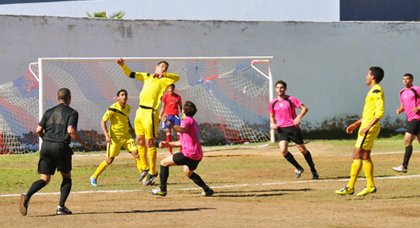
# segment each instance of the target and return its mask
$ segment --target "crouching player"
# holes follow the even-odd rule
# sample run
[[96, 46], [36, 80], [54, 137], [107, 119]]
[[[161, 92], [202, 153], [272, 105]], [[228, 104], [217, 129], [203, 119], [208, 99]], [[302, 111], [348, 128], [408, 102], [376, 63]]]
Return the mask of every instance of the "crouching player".
[[203, 153], [199, 139], [199, 128], [197, 123], [193, 118], [197, 111], [196, 105], [190, 101], [186, 101], [182, 110], [183, 118], [180, 126], [175, 125], [167, 120], [167, 116], [163, 115], [161, 120], [174, 130], [181, 133], [180, 137], [180, 141], [170, 142], [163, 141], [158, 145], [162, 148], [165, 148], [169, 146], [175, 147], [179, 147], [182, 145], [183, 149], [181, 153], [176, 153], [167, 157], [161, 161], [160, 178], [160, 188], [149, 190], [150, 193], [155, 195], [166, 196], [167, 192], [167, 181], [169, 174], [169, 167], [171, 166], [184, 165], [184, 174], [205, 190], [201, 194], [205, 196], [210, 196], [214, 194], [214, 191], [206, 185], [199, 175], [194, 172], [203, 156]]
[[[95, 172], [90, 178], [91, 184], [96, 187], [97, 185], [97, 179], [101, 173], [105, 170], [105, 168], [113, 162], [114, 158], [120, 154], [121, 146], [123, 146], [127, 151], [131, 153], [136, 160], [137, 167], [141, 174], [141, 161], [138, 152], [136, 143], [129, 132], [129, 129], [133, 135], [134, 130], [129, 120], [129, 114], [131, 107], [126, 103], [128, 99], [128, 94], [126, 90], [122, 89], [117, 92], [117, 102], [110, 106], [104, 115], [101, 122], [101, 126], [105, 135], [107, 143], [107, 157], [99, 166]], [[106, 124], [110, 120], [110, 129], [108, 133]]]

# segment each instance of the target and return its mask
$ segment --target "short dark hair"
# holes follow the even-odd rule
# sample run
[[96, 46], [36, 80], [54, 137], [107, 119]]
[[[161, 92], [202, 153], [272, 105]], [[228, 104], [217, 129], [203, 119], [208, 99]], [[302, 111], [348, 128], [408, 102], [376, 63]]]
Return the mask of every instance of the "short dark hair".
[[167, 66], [168, 69], [169, 67], [169, 63], [165, 61], [159, 61], [157, 65], [158, 67], [161, 63], [165, 63]]
[[57, 93], [58, 98], [63, 101], [68, 101], [71, 97], [71, 93], [69, 89], [65, 88], [61, 88]]
[[121, 92], [125, 92], [126, 94], [126, 96], [128, 96], [128, 92], [124, 89], [120, 89], [117, 93], [117, 98], [119, 96]]
[[384, 76], [384, 71], [381, 67], [375, 66], [371, 66], [369, 70], [371, 71], [371, 75], [374, 76], [375, 80], [377, 83], [381, 82]]
[[279, 85], [277, 84], [281, 84], [285, 87], [283, 88], [287, 88], [287, 83], [282, 80], [280, 80], [276, 82], [275, 86]]
[[408, 73], [404, 74], [403, 78], [404, 77], [408, 76], [409, 78], [413, 80], [413, 75], [411, 73]]
[[184, 107], [183, 107], [185, 115], [191, 117], [192, 117], [196, 114], [197, 110], [197, 109], [194, 103], [190, 101], [186, 101], [184, 104]]
[[173, 87], [174, 90], [175, 88], [175, 84], [172, 84], [167, 87]]

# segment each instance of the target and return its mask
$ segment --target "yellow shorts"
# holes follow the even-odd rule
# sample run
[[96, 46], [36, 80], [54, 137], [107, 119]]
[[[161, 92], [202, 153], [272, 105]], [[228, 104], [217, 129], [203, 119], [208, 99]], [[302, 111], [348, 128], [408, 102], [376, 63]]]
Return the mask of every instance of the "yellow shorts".
[[115, 157], [119, 155], [121, 150], [122, 145], [128, 152], [131, 152], [137, 150], [137, 145], [135, 141], [130, 134], [127, 133], [125, 136], [115, 137], [116, 136], [111, 136], [112, 144], [107, 143], [107, 157]]
[[360, 133], [360, 129], [362, 129], [367, 126], [361, 126], [359, 129], [357, 141], [355, 145], [355, 147], [364, 149], [365, 150], [372, 150], [374, 143], [374, 141], [378, 135], [380, 131], [380, 126], [373, 125], [370, 129], [366, 134], [361, 136], [359, 133]]
[[138, 108], [136, 113], [136, 117], [134, 122], [135, 124], [135, 134], [138, 135], [144, 135], [146, 139], [152, 139], [157, 137], [158, 136], [159, 116], [159, 115], [157, 110], [150, 109]]

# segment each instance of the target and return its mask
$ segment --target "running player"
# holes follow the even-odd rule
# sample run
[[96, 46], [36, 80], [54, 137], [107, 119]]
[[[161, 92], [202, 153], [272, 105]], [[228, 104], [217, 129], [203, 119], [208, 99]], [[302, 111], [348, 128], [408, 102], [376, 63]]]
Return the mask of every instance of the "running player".
[[[135, 125], [136, 142], [138, 146], [139, 155], [141, 159], [142, 173], [140, 174], [139, 181], [143, 181], [144, 186], [154, 184], [154, 179], [159, 174], [156, 170], [157, 155], [157, 151], [155, 147], [155, 139], [157, 136], [159, 121], [159, 116], [158, 109], [163, 95], [168, 86], [179, 80], [179, 75], [166, 72], [169, 66], [169, 64], [165, 61], [160, 61], [155, 68], [155, 73], [153, 74], [133, 72], [129, 69], [122, 58], [115, 60], [121, 67], [123, 71], [128, 77], [137, 79], [138, 80], [144, 82], [143, 88], [140, 94], [139, 107], [136, 112]], [[149, 154], [150, 166], [147, 162], [147, 150]]]
[[[288, 145], [290, 141], [295, 142], [299, 150], [303, 155], [308, 164], [311, 169], [313, 179], [319, 179], [319, 176], [314, 164], [310, 153], [306, 148], [298, 125], [299, 125], [303, 116], [308, 112], [308, 108], [300, 101], [293, 97], [286, 95], [287, 87], [286, 82], [280, 80], [276, 82], [276, 90], [278, 97], [271, 101], [269, 108], [271, 128], [278, 131], [279, 139], [279, 145], [281, 152], [288, 162], [289, 161], [295, 168], [295, 177], [299, 178], [304, 171], [304, 170], [295, 159], [293, 155], [288, 150]], [[302, 109], [302, 110], [298, 116], [296, 116], [296, 107]]]
[[175, 125], [170, 121], [168, 119], [166, 115], [162, 115], [162, 121], [172, 128], [176, 131], [181, 133], [180, 141], [174, 142], [161, 141], [159, 145], [161, 148], [165, 148], [169, 146], [178, 147], [182, 145], [184, 147], [182, 152], [171, 155], [162, 160], [161, 160], [160, 183], [160, 187], [149, 191], [150, 193], [155, 195], [166, 196], [167, 192], [167, 181], [169, 174], [169, 167], [171, 166], [184, 165], [184, 174], [205, 190], [201, 194], [205, 196], [210, 196], [214, 194], [214, 191], [206, 185], [199, 175], [194, 172], [203, 157], [203, 153], [199, 139], [199, 128], [197, 123], [193, 118], [197, 111], [196, 105], [190, 101], [186, 101], [182, 110], [183, 118], [180, 126]]
[[407, 118], [408, 122], [407, 129], [404, 140], [405, 148], [404, 160], [402, 165], [393, 168], [394, 171], [406, 173], [408, 167], [408, 163], [413, 151], [412, 143], [414, 139], [420, 137], [420, 100], [419, 93], [420, 95], [420, 87], [413, 85], [413, 74], [408, 73], [403, 76], [403, 83], [405, 87], [400, 92], [400, 99], [401, 103], [400, 108], [396, 110], [396, 113], [399, 114], [405, 111]]
[[362, 118], [349, 126], [346, 130], [349, 135], [360, 125], [358, 136], [353, 155], [353, 163], [351, 167], [350, 180], [346, 187], [335, 191], [335, 193], [341, 195], [354, 194], [354, 186], [362, 168], [362, 166], [367, 180], [367, 185], [362, 191], [357, 194], [359, 196], [363, 196], [371, 193], [375, 193], [377, 189], [374, 184], [373, 175], [373, 165], [370, 154], [373, 147], [375, 138], [377, 137], [380, 131], [380, 120], [384, 114], [384, 105], [385, 97], [382, 89], [379, 84], [382, 80], [384, 76], [384, 70], [380, 67], [371, 67], [366, 77], [366, 82], [371, 88], [366, 97]]
[[[162, 107], [160, 113], [160, 117], [164, 114], [166, 114], [169, 121], [170, 121], [174, 124], [180, 126], [179, 110], [182, 110], [182, 100], [180, 96], [176, 93], [174, 92], [175, 90], [175, 85], [173, 84], [167, 88], [168, 93], [163, 96], [162, 103]], [[168, 126], [163, 122], [163, 126], [166, 130], [166, 134], [167, 142], [171, 142], [172, 140], [172, 135], [171, 128]], [[172, 146], [168, 146], [170, 154], [172, 154]], [[180, 146], [180, 152], [182, 152], [182, 146]], [[180, 137], [180, 133], [178, 131], [178, 138]]]
[[[106, 138], [107, 146], [107, 157], [99, 166], [96, 170], [94, 174], [90, 178], [91, 184], [96, 187], [97, 185], [97, 179], [101, 173], [105, 170], [107, 166], [111, 164], [114, 160], [114, 158], [120, 154], [121, 146], [123, 146], [127, 151], [131, 153], [136, 160], [137, 167], [140, 173], [142, 172], [141, 167], [141, 162], [140, 158], [138, 154], [137, 147], [136, 143], [130, 134], [134, 134], [134, 130], [130, 122], [129, 118], [129, 114], [132, 108], [126, 103], [128, 99], [128, 94], [126, 90], [122, 89], [117, 92], [117, 102], [110, 106], [105, 113], [101, 122], [101, 126]], [[110, 120], [110, 129], [108, 133], [106, 124]]]
[[72, 138], [89, 150], [93, 148], [87, 145], [80, 137], [76, 131], [78, 122], [78, 112], [70, 107], [71, 99], [71, 93], [69, 89], [65, 88], [61, 88], [57, 94], [60, 104], [46, 111], [41, 120], [35, 132], [43, 139], [38, 166], [38, 173], [40, 173], [40, 179], [34, 182], [29, 189], [28, 192], [21, 195], [19, 208], [22, 215], [26, 216], [29, 202], [33, 195], [47, 185], [51, 179], [51, 175], [54, 175], [56, 169], [60, 172], [63, 178], [60, 191], [61, 193], [59, 205], [56, 212], [57, 215], [62, 215], [73, 214], [70, 210], [65, 207], [65, 203], [70, 193], [72, 185], [71, 173], [72, 167], [72, 158], [73, 152], [69, 145]]

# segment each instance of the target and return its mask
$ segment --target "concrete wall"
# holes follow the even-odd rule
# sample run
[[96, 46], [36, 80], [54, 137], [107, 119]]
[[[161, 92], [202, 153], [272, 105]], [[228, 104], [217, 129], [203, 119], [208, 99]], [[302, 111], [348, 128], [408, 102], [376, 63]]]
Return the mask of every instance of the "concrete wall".
[[[2, 60], [0, 64], [0, 75], [1, 79], [18, 77], [27, 71], [27, 65], [41, 57], [104, 57], [121, 56], [132, 57], [145, 56], [149, 57], [202, 56], [274, 56], [272, 71], [275, 81], [282, 79], [288, 82], [288, 94], [298, 98], [309, 107], [309, 113], [304, 118], [306, 128], [317, 127], [333, 127], [346, 121], [348, 116], [361, 115], [365, 97], [369, 89], [364, 81], [369, 67], [375, 65], [384, 67], [385, 77], [381, 84], [384, 89], [386, 97], [386, 116], [390, 125], [398, 118], [395, 112], [399, 105], [398, 92], [403, 86], [401, 81], [403, 73], [410, 72], [415, 76], [415, 83], [420, 80], [419, 63], [420, 44], [418, 40], [420, 28], [420, 23], [342, 22], [263, 22], [217, 21], [121, 20], [24, 16], [0, 16], [0, 55]], [[401, 119], [406, 118], [400, 114]]]

